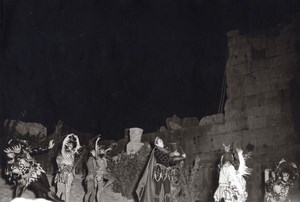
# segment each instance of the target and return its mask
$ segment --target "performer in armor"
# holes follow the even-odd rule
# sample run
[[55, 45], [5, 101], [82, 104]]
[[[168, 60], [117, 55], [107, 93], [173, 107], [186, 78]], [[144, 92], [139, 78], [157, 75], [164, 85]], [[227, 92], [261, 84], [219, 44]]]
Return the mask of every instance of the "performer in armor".
[[86, 161], [87, 170], [87, 174], [85, 180], [86, 187], [87, 191], [84, 198], [84, 202], [93, 202], [95, 201], [96, 193], [96, 186], [95, 182], [96, 172], [96, 153], [94, 149], [89, 152], [89, 156], [87, 162]]
[[[273, 170], [267, 169], [265, 173], [266, 175], [266, 185], [265, 202], [290, 202], [289, 194], [292, 189], [295, 182], [298, 178], [298, 169], [295, 163], [291, 162], [288, 162], [284, 159], [282, 159], [277, 166], [275, 170]], [[274, 176], [269, 179], [270, 173], [271, 171], [273, 175]]]
[[[171, 177], [172, 166], [174, 166], [179, 162], [186, 158], [186, 154], [184, 152], [181, 156], [178, 151], [171, 152], [166, 148], [164, 147], [164, 143], [162, 139], [157, 136], [154, 142], [155, 147], [152, 151], [147, 166], [140, 182], [136, 191], [139, 201], [148, 202], [153, 202], [151, 201], [159, 202], [162, 197], [164, 202], [170, 202], [170, 197], [171, 187], [170, 183]], [[161, 190], [163, 186], [163, 196]]]
[[225, 148], [225, 154], [222, 155], [221, 160], [219, 166], [220, 170], [219, 177], [219, 185], [217, 189], [214, 194], [214, 198], [215, 202], [219, 202], [222, 200], [226, 202], [245, 202], [248, 195], [246, 191], [246, 181], [244, 178], [244, 176], [250, 175], [251, 171], [245, 164], [245, 159], [243, 155], [243, 150], [237, 148], [236, 150], [238, 155], [239, 165], [238, 171], [235, 169], [234, 162], [234, 157], [230, 150], [230, 146], [223, 145]]
[[100, 202], [101, 200], [101, 194], [105, 188], [111, 184], [112, 184], [115, 179], [108, 171], [107, 164], [107, 152], [111, 150], [111, 148], [106, 149], [106, 151], [103, 147], [99, 147], [98, 144], [98, 142], [100, 139], [101, 138], [97, 138], [95, 145], [96, 155], [96, 174], [95, 183], [97, 187], [97, 201]]
[[36, 162], [34, 158], [32, 158], [31, 154], [43, 151], [50, 149], [54, 146], [53, 140], [49, 141], [49, 146], [46, 148], [31, 149], [27, 141], [26, 140], [14, 139], [16, 140], [11, 139], [8, 143], [8, 147], [4, 151], [6, 154], [8, 159], [5, 171], [5, 174], [9, 176], [9, 181], [13, 183], [15, 187], [15, 192], [14, 197], [20, 197], [28, 186], [36, 193], [37, 197], [59, 202], [61, 201], [50, 189], [49, 182], [45, 172], [42, 168], [39, 163]]
[[66, 136], [63, 141], [61, 152], [62, 153], [58, 156], [57, 156], [56, 160], [58, 167], [58, 171], [55, 177], [55, 182], [57, 186], [57, 196], [62, 197], [64, 198], [66, 202], [68, 202], [69, 201], [70, 191], [74, 178], [75, 172], [74, 168], [75, 154], [78, 154], [78, 150], [82, 147], [80, 145], [78, 136], [72, 133]]

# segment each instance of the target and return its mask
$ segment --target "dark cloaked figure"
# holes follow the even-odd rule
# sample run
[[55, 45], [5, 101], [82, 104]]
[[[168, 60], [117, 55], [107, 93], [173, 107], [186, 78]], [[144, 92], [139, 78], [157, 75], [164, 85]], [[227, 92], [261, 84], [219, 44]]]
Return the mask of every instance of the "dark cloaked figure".
[[48, 199], [52, 201], [58, 202], [62, 202], [50, 188], [49, 182], [47, 178], [46, 173], [42, 168], [39, 163], [36, 162], [34, 158], [32, 158], [30, 154], [42, 151], [45, 151], [53, 147], [53, 141], [50, 141], [48, 148], [43, 148], [31, 149], [27, 141], [23, 140], [16, 139], [8, 141], [8, 147], [4, 151], [7, 156], [7, 163], [5, 173], [8, 177], [10, 182], [14, 184], [15, 188], [15, 192], [14, 197], [20, 197], [28, 186], [36, 193], [37, 197], [42, 198]]
[[170, 186], [171, 179], [171, 175], [172, 167], [178, 163], [186, 158], [186, 154], [183, 153], [182, 155], [176, 150], [172, 152], [164, 147], [164, 143], [162, 139], [157, 136], [154, 143], [156, 147], [152, 151], [148, 163], [141, 180], [140, 181], [136, 191], [139, 201], [146, 202], [153, 202], [153, 201], [157, 202], [161, 201], [169, 202], [171, 194], [171, 184]]

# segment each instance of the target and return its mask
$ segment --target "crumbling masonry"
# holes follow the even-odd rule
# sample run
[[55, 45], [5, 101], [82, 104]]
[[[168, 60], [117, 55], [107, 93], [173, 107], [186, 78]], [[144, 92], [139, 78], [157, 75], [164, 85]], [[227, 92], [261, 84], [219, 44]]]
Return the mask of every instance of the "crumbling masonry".
[[[293, 160], [300, 166], [300, 120], [300, 23], [299, 15], [292, 19], [290, 24], [270, 28], [247, 34], [241, 34], [236, 30], [228, 33], [228, 42], [229, 56], [226, 66], [227, 98], [223, 114], [218, 114], [202, 118], [198, 126], [164, 131], [143, 135], [142, 141], [151, 142], [158, 135], [169, 141], [179, 142], [189, 157], [185, 164], [190, 167], [196, 155], [200, 155], [202, 165], [199, 171], [198, 189], [202, 197], [200, 201], [212, 201], [218, 178], [217, 164], [222, 153], [222, 144], [233, 144], [233, 148], [240, 147], [246, 152], [252, 152], [252, 159], [247, 160], [248, 166], [254, 169], [251, 177], [247, 179], [248, 201], [261, 201], [264, 193], [263, 171], [282, 158]], [[295, 186], [295, 193], [299, 192], [299, 185]]]

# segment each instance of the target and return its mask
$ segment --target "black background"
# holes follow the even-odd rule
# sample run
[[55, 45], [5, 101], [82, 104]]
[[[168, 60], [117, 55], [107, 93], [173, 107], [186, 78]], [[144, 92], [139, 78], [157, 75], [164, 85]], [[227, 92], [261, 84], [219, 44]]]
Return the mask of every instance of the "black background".
[[220, 99], [222, 83], [227, 56], [227, 43], [226, 32], [238, 28], [242, 34], [290, 21], [290, 16], [300, 11], [296, 0], [169, 0], [1, 0], [1, 30], [0, 119], [2, 124], [5, 118], [17, 119], [21, 112], [27, 111], [22, 120], [42, 123], [52, 130], [58, 120], [63, 120], [65, 124], [77, 130], [93, 133], [102, 133], [103, 137], [109, 139], [118, 139], [123, 137], [125, 127], [141, 127], [146, 132], [154, 131], [165, 124], [165, 119], [175, 114], [180, 117], [196, 116], [199, 120], [203, 116], [217, 113]]

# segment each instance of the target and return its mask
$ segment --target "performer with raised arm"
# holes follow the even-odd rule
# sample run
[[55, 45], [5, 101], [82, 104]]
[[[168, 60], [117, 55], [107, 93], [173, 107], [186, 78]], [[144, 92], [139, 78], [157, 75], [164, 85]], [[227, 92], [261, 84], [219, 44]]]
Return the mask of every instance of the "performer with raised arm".
[[111, 184], [112, 184], [115, 179], [109, 172], [107, 167], [107, 163], [108, 159], [107, 156], [107, 152], [111, 150], [111, 148], [105, 149], [103, 147], [99, 147], [98, 142], [100, 139], [101, 138], [97, 138], [95, 145], [96, 157], [96, 183], [95, 181], [97, 188], [97, 202], [100, 202], [101, 200], [101, 195], [104, 189]]
[[98, 142], [101, 137], [100, 133], [99, 135], [89, 140], [88, 145], [88, 149], [89, 151], [86, 163], [87, 173], [85, 178], [86, 192], [86, 193], [84, 197], [84, 202], [94, 202], [96, 198], [96, 188], [97, 188], [96, 173], [97, 168], [96, 161], [96, 154], [95, 145], [96, 145], [94, 141]]
[[[154, 142], [155, 146], [151, 153], [148, 163], [141, 180], [140, 181], [136, 191], [139, 201], [146, 202], [159, 202], [162, 197], [162, 201], [168, 202], [170, 201], [171, 191], [171, 187], [170, 183], [171, 175], [170, 177], [172, 167], [178, 163], [186, 158], [186, 154], [184, 153], [180, 155], [178, 151], [171, 152], [166, 148], [165, 148], [163, 140], [159, 137], [156, 137]], [[161, 191], [163, 186], [163, 192]]]
[[96, 175], [96, 154], [95, 149], [94, 149], [89, 152], [89, 154], [88, 159], [86, 163], [87, 170], [87, 174], [85, 178], [86, 190], [87, 190], [85, 195], [84, 198], [84, 202], [93, 202], [95, 201], [96, 193], [96, 186], [97, 186], [95, 181]]
[[233, 153], [230, 152], [230, 146], [223, 145], [225, 149], [225, 153], [222, 155], [221, 160], [219, 166], [220, 170], [219, 177], [219, 185], [217, 189], [214, 194], [214, 198], [215, 202], [219, 202], [222, 200], [226, 202], [245, 202], [248, 195], [246, 191], [246, 181], [243, 177], [251, 174], [251, 170], [246, 166], [245, 159], [243, 155], [243, 150], [238, 148], [236, 149], [238, 156], [239, 163], [239, 167], [236, 171], [234, 164], [234, 158]]
[[57, 156], [56, 161], [56, 162], [58, 166], [58, 171], [55, 177], [55, 182], [57, 186], [57, 196], [62, 197], [64, 198], [65, 202], [69, 202], [70, 191], [74, 178], [75, 172], [74, 168], [75, 154], [78, 154], [78, 150], [81, 148], [78, 136], [72, 133], [66, 136], [63, 141], [62, 145], [61, 154]]
[[16, 139], [11, 139], [8, 143], [8, 147], [4, 151], [7, 156], [7, 166], [6, 164], [5, 174], [9, 177], [9, 181], [13, 183], [15, 187], [15, 192], [14, 197], [20, 197], [28, 186], [35, 192], [37, 197], [47, 199], [58, 202], [62, 201], [57, 197], [55, 193], [51, 191], [48, 179], [45, 172], [40, 165], [35, 160], [30, 154], [36, 153], [50, 149], [54, 146], [53, 140], [50, 141], [48, 146], [44, 148], [41, 147], [37, 148], [31, 148], [26, 140]]

